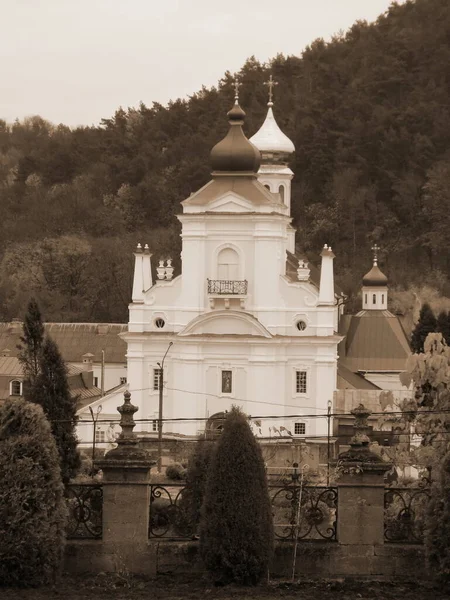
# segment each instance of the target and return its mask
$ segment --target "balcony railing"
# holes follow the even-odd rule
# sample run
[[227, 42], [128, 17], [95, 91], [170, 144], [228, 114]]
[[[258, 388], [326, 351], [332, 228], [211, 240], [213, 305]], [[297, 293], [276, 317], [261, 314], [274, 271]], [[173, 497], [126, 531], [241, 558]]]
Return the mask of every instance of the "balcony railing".
[[208, 279], [208, 294], [227, 295], [247, 295], [247, 280], [214, 280]]

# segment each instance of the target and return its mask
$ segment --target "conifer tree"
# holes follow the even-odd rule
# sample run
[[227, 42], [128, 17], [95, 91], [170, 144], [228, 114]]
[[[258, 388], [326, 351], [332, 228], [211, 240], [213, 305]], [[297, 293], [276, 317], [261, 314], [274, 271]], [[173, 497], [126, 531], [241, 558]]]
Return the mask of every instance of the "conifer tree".
[[442, 333], [444, 339], [448, 346], [450, 343], [450, 314], [444, 310], [439, 313], [437, 320], [437, 324], [436, 331]]
[[212, 458], [207, 479], [200, 528], [200, 552], [207, 569], [217, 582], [224, 584], [234, 581], [246, 585], [255, 585], [266, 575], [273, 550], [273, 524], [264, 463], [260, 447], [251, 431], [247, 418], [238, 408], [234, 407], [225, 418], [223, 430]]
[[414, 330], [413, 331], [411, 337], [411, 346], [414, 353], [420, 353], [424, 352], [424, 343], [428, 334], [436, 331], [437, 321], [433, 311], [428, 303], [425, 303], [421, 308], [419, 315], [419, 319]]
[[23, 399], [9, 399], [0, 408], [0, 585], [28, 587], [52, 583], [60, 569], [63, 557], [67, 512], [56, 445], [50, 431], [50, 426], [41, 408]]
[[20, 338], [21, 344], [17, 346], [20, 352], [18, 356], [20, 362], [22, 366], [26, 383], [25, 388], [25, 397], [29, 388], [35, 381], [39, 373], [40, 358], [44, 339], [44, 327], [40, 310], [35, 298], [31, 298], [28, 305], [23, 325], [23, 334]]
[[80, 458], [77, 448], [77, 440], [75, 431], [76, 421], [76, 399], [71, 397], [67, 378], [67, 369], [56, 344], [51, 338], [47, 337], [43, 344], [39, 365], [40, 371], [34, 383], [29, 389], [29, 399], [42, 406], [44, 412], [49, 420], [56, 443], [60, 459], [62, 479], [65, 484], [75, 476], [80, 465]]

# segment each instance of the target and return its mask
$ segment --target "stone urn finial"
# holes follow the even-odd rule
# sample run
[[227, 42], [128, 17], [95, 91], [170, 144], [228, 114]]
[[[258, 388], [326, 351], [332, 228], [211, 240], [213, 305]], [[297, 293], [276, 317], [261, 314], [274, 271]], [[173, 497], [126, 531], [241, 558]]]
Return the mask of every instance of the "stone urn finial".
[[391, 468], [391, 464], [383, 461], [379, 455], [369, 449], [370, 439], [368, 435], [370, 428], [368, 422], [368, 418], [372, 413], [362, 403], [350, 413], [355, 416], [355, 421], [353, 425], [354, 433], [350, 441], [350, 449], [339, 454], [338, 464], [342, 466], [344, 472], [353, 468], [374, 471], [384, 472]]
[[139, 467], [141, 466], [148, 467], [156, 463], [151, 460], [147, 451], [143, 448], [139, 446], [139, 441], [137, 436], [134, 432], [135, 422], [133, 416], [139, 409], [131, 403], [131, 395], [128, 390], [124, 392], [124, 402], [117, 409], [121, 416], [119, 424], [122, 430], [116, 441], [118, 446], [107, 452], [103, 458], [95, 463], [103, 470], [121, 465]]

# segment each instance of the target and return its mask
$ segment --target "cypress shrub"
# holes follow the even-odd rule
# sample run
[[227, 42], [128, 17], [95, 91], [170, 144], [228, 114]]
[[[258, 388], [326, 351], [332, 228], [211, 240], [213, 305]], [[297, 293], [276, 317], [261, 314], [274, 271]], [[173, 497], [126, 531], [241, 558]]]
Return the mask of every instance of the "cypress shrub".
[[431, 497], [428, 507], [427, 520], [425, 530], [425, 545], [428, 564], [433, 577], [440, 583], [450, 587], [450, 451], [443, 458], [437, 473], [431, 489]]
[[40, 406], [19, 399], [8, 400], [0, 408], [0, 584], [6, 586], [34, 587], [52, 582], [58, 573], [63, 555], [67, 514], [57, 448], [50, 426]]
[[217, 583], [226, 584], [233, 581], [246, 585], [256, 585], [267, 573], [273, 550], [273, 528], [271, 508], [263, 459], [260, 446], [252, 433], [246, 416], [234, 406], [225, 419], [222, 433], [217, 443], [216, 449], [212, 457], [207, 479], [200, 526], [200, 552], [206, 567]]
[[203, 434], [197, 441], [193, 452], [189, 459], [186, 474], [186, 486], [180, 499], [179, 504], [180, 509], [184, 517], [187, 532], [193, 535], [197, 534], [200, 522], [201, 509], [204, 497], [208, 470], [214, 448], [214, 442], [208, 439]]
[[425, 303], [421, 308], [419, 315], [419, 319], [411, 335], [411, 348], [414, 353], [424, 353], [424, 343], [429, 333], [435, 332], [437, 327], [437, 320], [432, 309], [428, 303]]

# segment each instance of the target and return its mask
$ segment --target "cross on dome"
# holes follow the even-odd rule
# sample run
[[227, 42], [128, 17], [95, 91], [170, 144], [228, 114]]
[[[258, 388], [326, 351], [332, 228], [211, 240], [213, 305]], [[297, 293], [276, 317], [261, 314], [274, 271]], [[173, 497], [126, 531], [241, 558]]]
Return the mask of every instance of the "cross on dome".
[[273, 104], [273, 90], [274, 86], [278, 85], [278, 82], [273, 80], [272, 74], [271, 73], [269, 80], [270, 81], [264, 82], [264, 85], [268, 86], [269, 92], [269, 99], [268, 106], [272, 106]]
[[381, 248], [375, 243], [372, 247], [371, 249], [374, 253], [373, 264], [376, 265], [377, 265], [378, 259], [378, 252]]
[[235, 90], [235, 99], [236, 103], [238, 103], [239, 97], [239, 88], [242, 84], [239, 82], [237, 74], [236, 73], [234, 80], [233, 86]]

